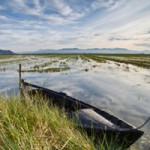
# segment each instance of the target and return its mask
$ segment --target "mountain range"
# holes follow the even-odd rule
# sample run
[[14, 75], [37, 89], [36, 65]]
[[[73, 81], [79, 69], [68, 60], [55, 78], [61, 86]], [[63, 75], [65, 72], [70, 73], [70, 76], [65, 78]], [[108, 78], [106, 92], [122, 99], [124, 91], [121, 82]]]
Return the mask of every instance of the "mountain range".
[[150, 51], [148, 50], [140, 51], [134, 50], [130, 50], [123, 48], [95, 48], [87, 49], [71, 48], [63, 48], [61, 49], [42, 49], [30, 52], [24, 52], [27, 54], [69, 54], [67, 53], [72, 54], [83, 54], [81, 53], [86, 54], [150, 54]]
[[0, 54], [5, 54], [3, 55], [8, 54], [6, 55], [11, 54], [15, 54], [13, 51], [9, 50], [4, 50], [0, 49]]
[[22, 52], [16, 53], [10, 50], [4, 50], [0, 49], [0, 54], [150, 54], [150, 50], [139, 51], [135, 50], [129, 50], [125, 48], [95, 48], [87, 49], [71, 48], [64, 48], [60, 49], [42, 49], [34, 51]]

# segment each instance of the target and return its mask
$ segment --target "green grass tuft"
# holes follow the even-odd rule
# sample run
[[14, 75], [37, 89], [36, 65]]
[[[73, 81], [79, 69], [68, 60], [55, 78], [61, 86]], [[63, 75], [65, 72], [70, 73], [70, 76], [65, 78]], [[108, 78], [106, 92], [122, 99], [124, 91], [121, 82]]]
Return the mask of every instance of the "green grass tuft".
[[26, 95], [24, 98], [16, 97], [16, 96], [8, 98], [4, 97], [0, 97], [0, 150], [25, 150], [30, 149], [43, 150], [97, 150], [95, 149], [102, 150], [111, 150], [115, 148], [117, 150], [122, 150], [122, 147], [116, 147], [116, 143], [111, 141], [109, 143], [105, 138], [105, 137], [96, 143], [93, 141], [95, 140], [94, 136], [90, 138], [85, 134], [83, 129], [76, 128], [76, 123], [72, 121], [67, 118], [64, 110], [52, 105], [49, 107], [47, 101], [42, 98], [41, 96], [37, 95], [32, 98]]
[[[60, 149], [58, 150], [65, 149], [72, 150], [76, 149], [76, 150], [94, 149], [93, 143], [87, 137], [82, 135], [79, 131], [76, 130], [73, 123], [67, 119], [65, 114], [63, 110], [59, 110], [57, 107], [53, 107], [49, 108], [46, 102], [40, 98], [40, 101], [36, 102], [35, 106], [35, 100], [31, 99], [27, 96], [24, 100], [17, 97], [9, 98], [10, 99], [4, 98], [0, 98], [0, 149], [10, 149], [14, 150], [19, 149]], [[21, 102], [24, 101], [25, 100], [25, 103]]]

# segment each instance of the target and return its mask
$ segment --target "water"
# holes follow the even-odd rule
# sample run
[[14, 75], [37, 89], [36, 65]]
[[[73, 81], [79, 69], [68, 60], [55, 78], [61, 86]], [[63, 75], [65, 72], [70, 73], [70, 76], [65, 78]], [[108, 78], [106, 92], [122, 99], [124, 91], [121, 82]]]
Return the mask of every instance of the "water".
[[[66, 61], [68, 66], [72, 69], [63, 72], [49, 73], [22, 73], [22, 77], [28, 82], [42, 86], [59, 92], [64, 92], [71, 96], [91, 104], [108, 111], [130, 123], [136, 126], [141, 125], [150, 115], [150, 70], [136, 67], [131, 65], [128, 65], [129, 68], [122, 64], [119, 66], [113, 62], [103, 63], [99, 63], [92, 61], [83, 61], [80, 57], [76, 60], [70, 59]], [[9, 69], [4, 72], [0, 72], [0, 93], [7, 95], [18, 92], [18, 74], [16, 67], [13, 71]], [[150, 143], [150, 123], [143, 128], [145, 134], [139, 141], [141, 147], [148, 150]]]

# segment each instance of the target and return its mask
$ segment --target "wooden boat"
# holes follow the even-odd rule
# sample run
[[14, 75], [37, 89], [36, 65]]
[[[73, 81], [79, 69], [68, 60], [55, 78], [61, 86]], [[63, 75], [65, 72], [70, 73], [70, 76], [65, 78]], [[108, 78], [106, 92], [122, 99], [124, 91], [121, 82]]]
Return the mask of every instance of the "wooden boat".
[[144, 132], [138, 129], [130, 124], [111, 114], [102, 110], [91, 105], [74, 98], [71, 97], [64, 93], [60, 92], [60, 93], [49, 89], [25, 82], [22, 79], [22, 87], [27, 91], [29, 95], [35, 95], [33, 94], [39, 93], [50, 102], [50, 104], [56, 105], [59, 107], [63, 107], [67, 113], [69, 117], [77, 120], [77, 126], [80, 127], [86, 131], [87, 135], [91, 136], [95, 135], [95, 139], [101, 139], [105, 136], [107, 139], [113, 139], [114, 142], [124, 148], [128, 148], [130, 146], [140, 138], [144, 133]]

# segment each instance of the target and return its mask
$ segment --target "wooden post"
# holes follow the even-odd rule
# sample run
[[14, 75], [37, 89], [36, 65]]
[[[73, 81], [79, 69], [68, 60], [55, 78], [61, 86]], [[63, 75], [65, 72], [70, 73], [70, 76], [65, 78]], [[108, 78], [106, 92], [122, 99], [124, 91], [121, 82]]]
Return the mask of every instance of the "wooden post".
[[21, 89], [21, 64], [19, 64], [19, 89]]
[[21, 98], [23, 94], [22, 91], [22, 83], [21, 70], [21, 64], [19, 64], [19, 86], [20, 96]]

